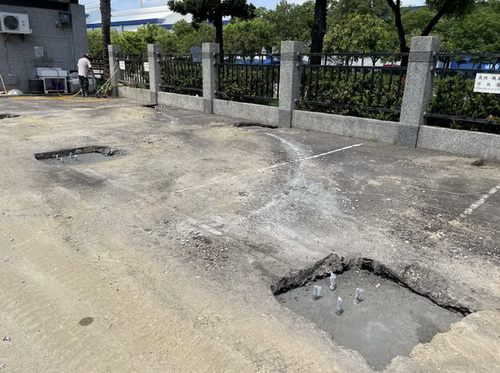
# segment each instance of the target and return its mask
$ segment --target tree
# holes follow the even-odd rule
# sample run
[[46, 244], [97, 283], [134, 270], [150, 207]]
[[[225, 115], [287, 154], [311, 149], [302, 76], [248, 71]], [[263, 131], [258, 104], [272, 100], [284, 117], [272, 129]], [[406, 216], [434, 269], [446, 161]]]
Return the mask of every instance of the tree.
[[500, 2], [491, 0], [485, 4], [481, 4], [473, 11], [459, 20], [450, 20], [444, 23], [439, 29], [439, 33], [443, 37], [442, 50], [449, 52], [460, 53], [483, 53], [496, 54], [500, 49]]
[[[311, 31], [311, 53], [322, 53], [323, 47], [324, 37], [326, 33], [327, 7], [327, 0], [315, 0], [314, 20], [313, 25]], [[321, 56], [311, 56], [310, 63], [314, 65], [319, 65], [321, 62]]]
[[137, 33], [140, 39], [143, 40], [147, 49], [147, 44], [165, 44], [168, 38], [172, 37], [172, 34], [164, 28], [159, 25], [155, 24], [147, 24], [138, 28]]
[[172, 29], [173, 43], [169, 48], [163, 50], [178, 53], [189, 53], [192, 46], [200, 46], [204, 43], [208, 42], [213, 43], [215, 40], [215, 28], [211, 25], [204, 23], [199, 24], [196, 28], [191, 24], [184, 20], [180, 20], [174, 24]]
[[[332, 27], [325, 36], [325, 51], [335, 53], [357, 53], [392, 52], [396, 46], [396, 36], [389, 24], [379, 18], [369, 14], [359, 15], [351, 15], [342, 22]], [[374, 58], [374, 62], [379, 58]]]
[[143, 35], [139, 34], [139, 30], [145, 26], [143, 26], [137, 31], [123, 31], [122, 33], [118, 34], [113, 43], [121, 46], [121, 54], [139, 54], [147, 52], [147, 43]]
[[339, 0], [332, 4], [330, 15], [330, 24], [336, 24], [341, 22], [351, 15], [370, 15], [375, 16], [384, 20], [392, 20], [392, 12], [388, 5], [386, 0]]
[[108, 45], [111, 44], [111, 0], [100, 0], [101, 25], [102, 33], [102, 56], [105, 62], [104, 65], [104, 76], [105, 78], [109, 77], [109, 73], [110, 69], [108, 62], [109, 60]]
[[[88, 43], [89, 47], [89, 52], [91, 56], [102, 56], [103, 54], [102, 32], [101, 28], [96, 30], [92, 30], [87, 32]], [[118, 40], [119, 36], [118, 32], [115, 30], [111, 30], [110, 34], [111, 38], [111, 44], [119, 44]]]
[[271, 49], [273, 42], [272, 26], [269, 22], [261, 18], [255, 18], [255, 19], [243, 21], [244, 20], [236, 20], [225, 27], [225, 48], [228, 53], [248, 55], [261, 53], [263, 47], [267, 50]]
[[87, 36], [89, 49], [89, 53], [93, 56], [101, 56], [102, 54], [102, 32], [99, 28], [98, 30], [92, 30], [87, 32]]
[[277, 5], [275, 10], [271, 10], [264, 14], [263, 18], [271, 24], [273, 29], [274, 40], [273, 47], [279, 51], [281, 41], [291, 40], [296, 41], [303, 41], [307, 48], [310, 46], [311, 38], [311, 28], [314, 21], [313, 15], [314, 11], [314, 3], [311, 1], [306, 1], [301, 5], [291, 4], [284, 0], [282, 0]]
[[[453, 17], [447, 17], [442, 19], [432, 30], [432, 34], [440, 37], [442, 41], [441, 46], [442, 51], [454, 53], [487, 53], [496, 54], [500, 48], [500, 2], [497, 0], [491, 0], [487, 2], [478, 2], [476, 7], [470, 13], [459, 18]], [[417, 10], [408, 11], [403, 11], [402, 16], [402, 20], [408, 41], [411, 37], [419, 35], [433, 17], [434, 13], [427, 7], [423, 7]]]
[[[445, 15], [460, 17], [470, 12], [475, 4], [475, 0], [426, 0], [426, 5], [432, 10], [436, 12], [423, 29], [420, 34], [420, 36], [428, 36], [432, 30], [441, 19]], [[409, 48], [407, 44], [406, 33], [402, 20], [401, 4], [401, 0], [386, 0], [389, 6], [392, 10], [394, 14], [394, 21], [398, 33], [399, 43], [399, 48], [401, 53], [405, 53], [409, 52]], [[408, 58], [403, 58], [402, 64], [406, 65], [408, 61]]]
[[167, 3], [171, 10], [185, 15], [189, 13], [193, 15], [193, 23], [198, 24], [204, 21], [208, 21], [214, 24], [216, 31], [216, 41], [220, 46], [220, 57], [222, 62], [224, 52], [223, 43], [223, 16], [239, 17], [245, 19], [249, 19], [254, 17], [255, 7], [251, 4], [247, 4], [247, 0], [168, 0]]

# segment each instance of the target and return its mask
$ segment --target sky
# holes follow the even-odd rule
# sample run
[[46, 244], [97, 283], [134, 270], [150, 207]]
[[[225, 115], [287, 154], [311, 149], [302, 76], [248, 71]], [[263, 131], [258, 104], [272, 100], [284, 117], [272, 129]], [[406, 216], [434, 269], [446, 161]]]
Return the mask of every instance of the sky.
[[[117, 11], [123, 10], [134, 9], [139, 7], [141, 0], [111, 0], [112, 8]], [[274, 9], [276, 5], [280, 0], [248, 0], [249, 3], [251, 3], [257, 7], [265, 7], [269, 9]], [[143, 7], [161, 6], [166, 5], [166, 0], [142, 0]], [[422, 5], [425, 0], [403, 0], [403, 5]], [[94, 4], [98, 4], [100, 0], [79, 0], [79, 3], [83, 5]], [[288, 0], [289, 3], [293, 3], [300, 4], [305, 2], [305, 0]]]

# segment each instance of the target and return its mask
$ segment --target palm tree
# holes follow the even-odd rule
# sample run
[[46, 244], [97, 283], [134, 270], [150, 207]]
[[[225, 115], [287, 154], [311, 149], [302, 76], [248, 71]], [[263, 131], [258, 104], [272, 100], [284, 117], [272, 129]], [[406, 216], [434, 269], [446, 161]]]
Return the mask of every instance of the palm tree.
[[109, 61], [108, 46], [111, 42], [110, 28], [111, 24], [111, 0], [100, 0], [101, 25], [102, 37], [102, 43], [104, 66], [104, 78], [107, 79], [110, 73]]

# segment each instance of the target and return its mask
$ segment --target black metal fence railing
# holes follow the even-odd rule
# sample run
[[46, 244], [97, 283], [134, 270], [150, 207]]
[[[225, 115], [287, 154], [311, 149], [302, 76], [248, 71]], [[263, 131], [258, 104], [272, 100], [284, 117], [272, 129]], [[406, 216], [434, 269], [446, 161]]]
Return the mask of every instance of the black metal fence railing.
[[119, 79], [119, 82], [130, 86], [144, 88], [149, 88], [149, 70], [148, 57], [146, 53], [132, 54], [120, 54], [118, 56], [119, 70], [121, 71], [121, 75]]
[[500, 92], [500, 54], [462, 54], [436, 53], [436, 59], [433, 95], [425, 116], [427, 125], [458, 129], [470, 130], [500, 134], [500, 95], [486, 92]]
[[397, 121], [399, 118], [404, 89], [406, 73], [406, 66], [401, 66], [402, 59], [409, 54], [369, 53], [343, 53], [339, 54], [301, 54], [302, 68], [302, 78], [300, 99], [297, 103], [298, 110], [318, 111], [337, 114]]
[[270, 105], [277, 105], [279, 98], [280, 58], [280, 54], [267, 54], [247, 55], [225, 54], [222, 63], [217, 63], [218, 69], [218, 88], [216, 92], [221, 99], [261, 104]]
[[160, 88], [162, 91], [176, 93], [192, 95], [201, 95], [203, 90], [202, 58], [200, 54], [161, 54], [159, 61], [161, 76]]

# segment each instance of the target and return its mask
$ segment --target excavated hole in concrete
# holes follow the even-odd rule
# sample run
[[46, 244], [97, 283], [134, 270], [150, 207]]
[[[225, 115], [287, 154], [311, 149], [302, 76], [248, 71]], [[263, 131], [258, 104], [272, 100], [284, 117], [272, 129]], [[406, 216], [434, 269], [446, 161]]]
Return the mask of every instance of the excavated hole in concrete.
[[38, 153], [34, 155], [36, 159], [48, 165], [65, 166], [72, 166], [87, 163], [91, 163], [102, 162], [110, 159], [111, 157], [121, 153], [120, 151], [108, 147], [100, 146], [86, 146], [88, 147], [83, 147], [53, 151], [41, 153]]
[[235, 127], [240, 128], [258, 128], [275, 129], [279, 127], [276, 125], [266, 124], [255, 122], [242, 122], [234, 124]]
[[166, 108], [166, 106], [158, 104], [144, 104], [146, 105], [141, 105], [142, 107], [154, 109], [161, 110]]
[[[461, 320], [465, 312], [463, 306], [460, 311], [443, 308], [426, 297], [420, 295], [398, 282], [391, 270], [384, 271], [386, 267], [369, 259], [359, 258], [346, 262], [335, 256], [330, 256], [311, 267], [279, 281], [271, 287], [277, 299], [281, 304], [315, 323], [323, 330], [329, 333], [336, 342], [345, 347], [359, 352], [373, 369], [379, 371], [385, 369], [395, 356], [408, 356], [415, 345], [430, 342], [435, 335], [449, 330], [450, 325]], [[354, 304], [353, 299], [356, 287], [364, 290], [360, 303]], [[330, 272], [337, 273], [337, 286], [334, 291], [330, 290]], [[343, 301], [343, 312], [339, 315], [335, 314], [339, 296]], [[320, 298], [313, 296], [314, 286], [322, 286]]]
[[11, 118], [19, 117], [21, 115], [11, 114], [0, 114], [0, 119]]

